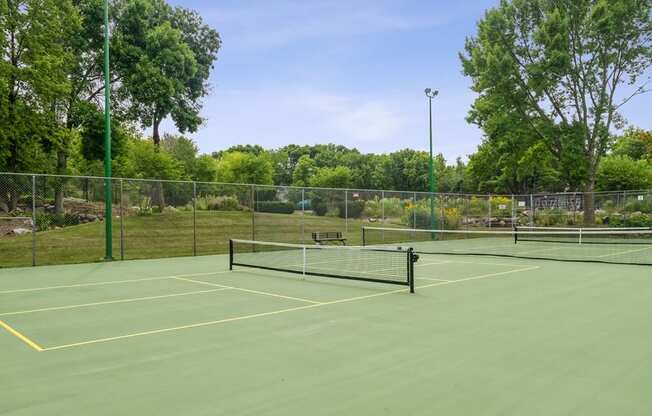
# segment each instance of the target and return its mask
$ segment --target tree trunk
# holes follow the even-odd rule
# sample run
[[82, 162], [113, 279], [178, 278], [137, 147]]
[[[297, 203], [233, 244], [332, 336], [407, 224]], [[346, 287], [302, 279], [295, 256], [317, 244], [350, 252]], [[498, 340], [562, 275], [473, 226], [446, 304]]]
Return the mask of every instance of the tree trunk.
[[[60, 178], [57, 182], [57, 186], [55, 190], [55, 215], [60, 216], [64, 216], [64, 184], [65, 186], [64, 178]], [[67, 165], [67, 158], [66, 154], [64, 150], [57, 150], [57, 163], [56, 170], [58, 174], [65, 174]]]
[[[165, 206], [165, 198], [163, 186], [162, 182], [156, 182], [152, 189], [152, 206], [158, 206], [161, 212]], [[160, 151], [160, 135], [159, 130], [160, 120], [156, 117], [153, 124], [153, 136], [152, 136], [156, 151]]]

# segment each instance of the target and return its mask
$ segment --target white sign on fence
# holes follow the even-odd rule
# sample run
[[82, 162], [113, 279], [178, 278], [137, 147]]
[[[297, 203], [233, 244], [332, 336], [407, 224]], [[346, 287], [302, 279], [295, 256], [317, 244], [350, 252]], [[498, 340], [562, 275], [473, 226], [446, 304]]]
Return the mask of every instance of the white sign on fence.
[[505, 204], [500, 204], [499, 207], [500, 210], [504, 210], [508, 208], [507, 207]]
[[638, 199], [639, 201], [643, 201], [644, 199], [644, 195], [638, 195]]
[[526, 202], [524, 201], [518, 201], [518, 206], [520, 207], [524, 207], [526, 206]]

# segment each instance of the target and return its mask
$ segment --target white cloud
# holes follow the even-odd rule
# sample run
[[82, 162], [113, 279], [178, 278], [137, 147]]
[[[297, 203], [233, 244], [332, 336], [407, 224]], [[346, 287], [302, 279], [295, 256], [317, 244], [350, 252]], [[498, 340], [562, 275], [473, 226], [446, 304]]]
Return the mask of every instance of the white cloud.
[[300, 41], [320, 39], [338, 39], [361, 35], [393, 31], [412, 30], [444, 24], [452, 17], [448, 10], [435, 13], [408, 13], [400, 2], [382, 1], [278, 1], [273, 1], [273, 8], [269, 1], [238, 2], [231, 6], [217, 3], [204, 12], [204, 17], [221, 28], [229, 47], [246, 48], [269, 48], [282, 47]]

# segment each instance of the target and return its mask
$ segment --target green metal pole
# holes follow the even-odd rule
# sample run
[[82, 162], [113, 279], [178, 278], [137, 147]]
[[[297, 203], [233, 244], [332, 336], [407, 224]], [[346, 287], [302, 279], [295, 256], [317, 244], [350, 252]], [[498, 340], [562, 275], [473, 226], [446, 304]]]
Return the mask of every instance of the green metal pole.
[[109, 9], [108, 0], [104, 0], [104, 68], [105, 98], [104, 121], [104, 176], [105, 212], [105, 261], [109, 261], [113, 260], [112, 251], [112, 183], [111, 179], [112, 175], [111, 166], [111, 118], [110, 95], [109, 38]]
[[429, 147], [430, 151], [429, 166], [429, 189], [430, 195], [431, 217], [430, 215], [431, 223], [431, 229], [435, 229], [436, 227], [434, 199], [435, 185], [434, 180], [433, 151], [432, 128], [432, 97], [429, 97]]

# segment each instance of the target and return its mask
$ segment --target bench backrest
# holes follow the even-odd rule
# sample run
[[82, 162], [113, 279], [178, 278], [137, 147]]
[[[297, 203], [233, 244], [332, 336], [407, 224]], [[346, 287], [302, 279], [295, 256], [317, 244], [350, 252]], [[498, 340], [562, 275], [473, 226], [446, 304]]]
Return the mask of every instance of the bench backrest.
[[312, 235], [313, 240], [332, 239], [341, 239], [342, 237], [342, 232], [336, 231], [330, 231], [328, 232], [313, 232]]

